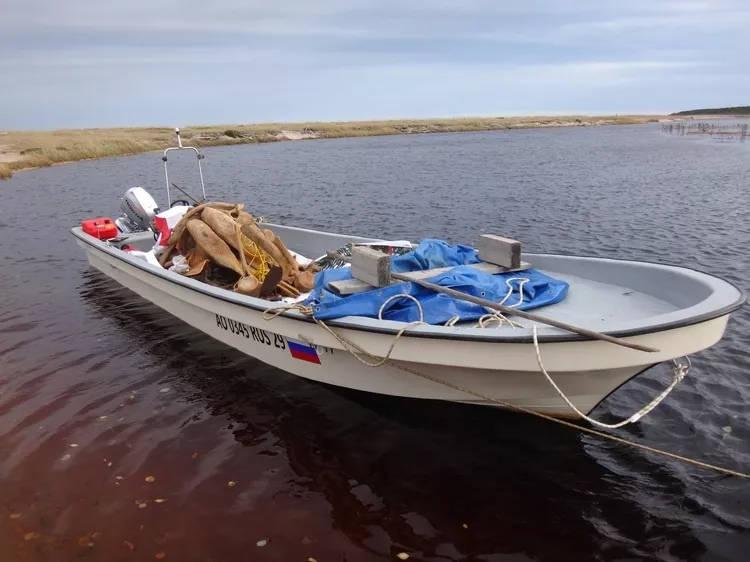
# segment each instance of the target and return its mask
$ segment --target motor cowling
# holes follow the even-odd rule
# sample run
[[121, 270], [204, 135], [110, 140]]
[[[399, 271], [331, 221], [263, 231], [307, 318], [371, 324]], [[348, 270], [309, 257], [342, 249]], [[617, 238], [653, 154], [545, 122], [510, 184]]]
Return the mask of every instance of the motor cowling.
[[125, 217], [121, 217], [116, 221], [117, 225], [122, 232], [131, 232], [146, 231], [154, 228], [154, 217], [159, 211], [159, 207], [151, 195], [143, 187], [134, 187], [127, 190], [121, 200], [121, 210], [125, 213]]

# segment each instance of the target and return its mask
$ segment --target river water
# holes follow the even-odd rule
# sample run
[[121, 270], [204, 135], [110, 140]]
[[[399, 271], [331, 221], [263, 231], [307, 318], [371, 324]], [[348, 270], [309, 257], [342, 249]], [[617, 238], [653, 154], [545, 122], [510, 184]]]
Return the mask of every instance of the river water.
[[[158, 153], [24, 171], [0, 186], [0, 558], [5, 562], [20, 560], [334, 561], [397, 560], [398, 553], [429, 561], [746, 560], [750, 549], [750, 489], [744, 479], [719, 475], [522, 415], [483, 408], [372, 396], [311, 383], [264, 365], [202, 335], [90, 269], [68, 231], [83, 218], [118, 214], [119, 198], [129, 186], [141, 185], [163, 200], [163, 167]], [[278, 222], [351, 233], [418, 240], [429, 235], [470, 244], [480, 232], [502, 233], [522, 240], [527, 250], [630, 258], [681, 264], [715, 273], [749, 290], [748, 144], [663, 135], [658, 124], [308, 141], [207, 149], [204, 164], [208, 192], [213, 199], [245, 202], [251, 212]], [[658, 409], [619, 435], [741, 471], [749, 471], [750, 308], [734, 314], [723, 342], [694, 357], [692, 373]], [[604, 420], [628, 415], [661, 389], [671, 373], [659, 367], [622, 388], [594, 414]], [[191, 161], [175, 159], [172, 180], [195, 186]]]

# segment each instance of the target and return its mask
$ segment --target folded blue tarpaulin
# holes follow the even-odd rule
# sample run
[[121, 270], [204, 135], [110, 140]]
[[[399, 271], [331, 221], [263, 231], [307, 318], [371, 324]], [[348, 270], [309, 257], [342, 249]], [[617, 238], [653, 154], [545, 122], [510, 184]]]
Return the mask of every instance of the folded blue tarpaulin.
[[[568, 288], [567, 282], [554, 279], [534, 269], [518, 272], [492, 275], [467, 265], [481, 262], [475, 249], [463, 245], [451, 246], [442, 240], [426, 239], [412, 252], [391, 258], [391, 269], [399, 273], [455, 266], [428, 279], [432, 283], [453, 289], [498, 303], [506, 299], [504, 304], [522, 310], [528, 310], [559, 302], [565, 298]], [[400, 294], [407, 294], [416, 298], [422, 307], [425, 322], [431, 324], [442, 324], [457, 316], [463, 321], [474, 320], [493, 311], [484, 307], [407, 282], [346, 296], [336, 295], [328, 289], [329, 282], [352, 279], [351, 268], [326, 270], [316, 274], [313, 292], [304, 303], [312, 307], [314, 317], [322, 320], [340, 318], [346, 316], [362, 316], [376, 318], [382, 306], [390, 297]], [[415, 302], [408, 298], [392, 299], [383, 309], [382, 318], [387, 320], [410, 322], [421, 319]], [[508, 297], [509, 287], [514, 290]]]

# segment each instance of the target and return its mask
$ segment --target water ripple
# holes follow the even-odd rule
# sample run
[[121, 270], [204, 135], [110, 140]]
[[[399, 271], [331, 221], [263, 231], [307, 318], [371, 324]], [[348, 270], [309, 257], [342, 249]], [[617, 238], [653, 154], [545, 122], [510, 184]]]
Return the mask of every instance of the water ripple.
[[[745, 483], [521, 416], [480, 408], [372, 396], [312, 384], [259, 363], [209, 339], [88, 268], [83, 254], [65, 232], [83, 217], [117, 212], [118, 199], [129, 186], [142, 185], [162, 199], [162, 161], [149, 154], [24, 172], [3, 183], [3, 210], [0, 277], [5, 296], [0, 316], [0, 495], [7, 525], [0, 525], [0, 539], [10, 559], [152, 559], [161, 551], [173, 560], [389, 560], [402, 551], [424, 560], [561, 560], [681, 560], [738, 560], [750, 546], [750, 494]], [[660, 135], [658, 125], [350, 139], [206, 149], [206, 185], [213, 198], [244, 201], [255, 214], [304, 227], [417, 240], [431, 235], [466, 243], [485, 231], [519, 237], [528, 250], [678, 263], [722, 275], [748, 292], [750, 230], [745, 210], [747, 146], [719, 145]], [[742, 471], [750, 465], [748, 405], [750, 401], [750, 310], [734, 314], [723, 342], [695, 357], [692, 373], [662, 406], [619, 435]], [[622, 388], [594, 415], [605, 420], [628, 416], [668, 383], [670, 370], [660, 366]], [[193, 186], [193, 162], [176, 156], [170, 180]], [[22, 540], [29, 531], [42, 535], [35, 544]]]

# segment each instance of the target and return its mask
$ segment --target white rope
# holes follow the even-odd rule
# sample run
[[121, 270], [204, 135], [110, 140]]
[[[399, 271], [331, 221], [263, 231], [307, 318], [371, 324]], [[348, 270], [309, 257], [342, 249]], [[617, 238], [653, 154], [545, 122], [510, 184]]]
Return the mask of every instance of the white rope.
[[[406, 324], [395, 336], [385, 356], [381, 358], [366, 351], [335, 332], [326, 324], [313, 316], [313, 308], [297, 304], [269, 308], [263, 312], [262, 318], [267, 321], [271, 321], [289, 311], [296, 310], [304, 315], [312, 318], [316, 323], [330, 334], [356, 359], [365, 366], [376, 368], [390, 361], [390, 357], [394, 349], [396, 344], [404, 333], [408, 330], [419, 325], [428, 325], [423, 320], [423, 313], [421, 305], [418, 301], [417, 304], [420, 315], [420, 320]], [[403, 294], [398, 294], [390, 298], [380, 306], [379, 317], [380, 318], [384, 307], [389, 301], [403, 297], [414, 299], [411, 295]], [[359, 356], [362, 355], [374, 360], [373, 364]]]
[[[404, 326], [395, 336], [385, 356], [381, 358], [368, 352], [354, 343], [333, 331], [329, 326], [322, 321], [313, 317], [314, 321], [331, 335], [356, 359], [365, 366], [376, 368], [381, 366], [387, 363], [394, 364], [390, 359], [392, 353], [396, 344], [404, 333], [408, 330], [419, 325], [429, 325], [421, 321], [415, 321]], [[363, 355], [376, 361], [372, 364], [359, 356]], [[274, 318], [264, 318], [270, 320]]]
[[486, 314], [479, 318], [478, 323], [473, 327], [478, 328], [488, 328], [492, 322], [497, 322], [497, 328], [501, 327], [507, 323], [509, 325], [514, 329], [518, 327], [524, 327], [520, 324], [511, 320], [499, 312], [496, 312], [491, 314]]
[[388, 304], [392, 301], [397, 299], [404, 298], [410, 299], [415, 302], [418, 308], [420, 317], [419, 322], [423, 322], [424, 320], [423, 310], [420, 302], [413, 296], [409, 294], [403, 293], [399, 293], [388, 298], [381, 306], [378, 312], [378, 319], [383, 321], [382, 315], [383, 311]]
[[[498, 311], [493, 310], [489, 313], [482, 316], [478, 319], [478, 323], [473, 327], [478, 328], [486, 328], [493, 322], [497, 323], [497, 328], [501, 327], [507, 323], [511, 328], [522, 327], [522, 325], [511, 320]], [[515, 277], [504, 280], [509, 292], [504, 297], [498, 304], [503, 306], [513, 293], [514, 288], [511, 284], [512, 281], [520, 281], [518, 288], [519, 292], [519, 301], [513, 305], [508, 305], [508, 308], [518, 308], [523, 302], [523, 287], [529, 280], [528, 278], [518, 277]], [[491, 310], [486, 308], [486, 310]]]
[[518, 303], [512, 305], [508, 305], [508, 308], [516, 308], [520, 306], [523, 302], [523, 288], [526, 283], [530, 281], [528, 278], [520, 277], [513, 277], [505, 280], [505, 283], [509, 290], [505, 297], [497, 304], [504, 305], [507, 300], [509, 299], [513, 292], [513, 288], [511, 284], [512, 281], [520, 281], [518, 286], [519, 294], [519, 299]]
[[452, 317], [443, 325], [446, 327], [454, 327], [457, 322], [460, 321], [460, 317], [461, 316], [457, 315]]
[[[581, 426], [566, 420], [559, 419], [546, 414], [475, 391], [416, 370], [391, 360], [390, 356], [396, 343], [405, 331], [418, 324], [417, 322], [405, 326], [395, 337], [385, 357], [379, 358], [333, 330], [320, 320], [313, 318], [316, 323], [336, 339], [353, 357], [366, 366], [377, 367], [387, 364], [394, 368], [419, 377], [501, 406], [537, 417], [591, 435], [684, 462], [692, 465], [743, 478], [749, 478], [748, 474], [707, 463], [625, 439], [587, 427]], [[310, 308], [298, 306], [272, 308], [265, 311], [263, 315], [264, 320], [273, 320], [288, 310], [296, 309], [306, 315], [312, 315]], [[357, 353], [380, 360], [373, 364], [364, 361]], [[689, 358], [688, 364], [685, 368], [685, 374], [689, 366]]]
[[[542, 360], [537, 331], [537, 326], [533, 324], [532, 329], [533, 340], [537, 361], [541, 372], [565, 403], [581, 418], [597, 427], [608, 429], [616, 429], [638, 421], [659, 405], [683, 379], [688, 374], [690, 367], [690, 359], [685, 357], [686, 363], [682, 364], [673, 359], [673, 380], [663, 391], [642, 408], [628, 418], [619, 422], [611, 424], [600, 422], [586, 415], [578, 409], [555, 382], [547, 371]], [[421, 319], [405, 325], [396, 335], [384, 357], [378, 357], [353, 344], [332, 330], [323, 322], [313, 317], [317, 324], [323, 328], [341, 343], [343, 347], [361, 363], [370, 367], [379, 367], [386, 363], [397, 366], [390, 361], [390, 357], [398, 341], [407, 330], [419, 325], [425, 325], [422, 307], [416, 298], [409, 294], [401, 293], [388, 298], [381, 306], [377, 315], [382, 321], [382, 312], [388, 303], [399, 298], [407, 298], [413, 300], [417, 305]], [[297, 310], [308, 316], [312, 314], [311, 308], [298, 305], [292, 305], [273, 308], [264, 311], [263, 316], [264, 320], [271, 320], [289, 310]], [[480, 318], [479, 327], [486, 328], [488, 323], [494, 321], [498, 322], [498, 327], [506, 322], [513, 327], [518, 326], [514, 322], [505, 317], [501, 313], [486, 315]], [[376, 362], [372, 363], [362, 358], [361, 354]], [[454, 323], [458, 320], [456, 316], [448, 321]]]
[[598, 427], [609, 429], [616, 429], [626, 425], [637, 421], [652, 410], [662, 402], [676, 386], [688, 373], [690, 366], [690, 360], [686, 356], [687, 363], [683, 365], [673, 360], [674, 365], [673, 369], [674, 377], [670, 385], [650, 402], [630, 417], [615, 424], [607, 424], [596, 420], [586, 415], [577, 408], [568, 398], [554, 381], [546, 370], [543, 364], [539, 347], [537, 333], [537, 327], [535, 324], [532, 329], [533, 331], [533, 341], [539, 367], [541, 371], [559, 395], [576, 414], [590, 423]]
[[[543, 363], [538, 339], [537, 326], [532, 327], [533, 340], [537, 361], [541, 372], [565, 403], [581, 418], [597, 427], [608, 429], [616, 429], [638, 421], [659, 405], [683, 379], [688, 374], [690, 367], [690, 359], [685, 357], [686, 363], [682, 364], [673, 359], [673, 380], [664, 390], [647, 404], [627, 419], [611, 424], [600, 422], [588, 416], [578, 409], [555, 382], [547, 371]], [[423, 313], [421, 305], [413, 296], [406, 294], [397, 294], [386, 300], [381, 307], [377, 316], [382, 319], [383, 308], [391, 301], [402, 297], [414, 300], [417, 304], [420, 314], [420, 320], [405, 325], [396, 335], [384, 357], [378, 357], [353, 344], [332, 330], [323, 321], [313, 318], [317, 323], [341, 343], [343, 347], [361, 363], [370, 367], [379, 367], [386, 363], [398, 366], [389, 360], [396, 344], [406, 331], [418, 325], [427, 325], [423, 320]], [[306, 315], [311, 315], [311, 309], [300, 305], [292, 305], [265, 310], [262, 317], [266, 320], [271, 320], [288, 310], [297, 310]], [[513, 326], [514, 322], [500, 315], [485, 315], [501, 325], [504, 321]], [[375, 362], [371, 363], [360, 356], [365, 356]], [[480, 324], [483, 329], [486, 325], [480, 318]]]

